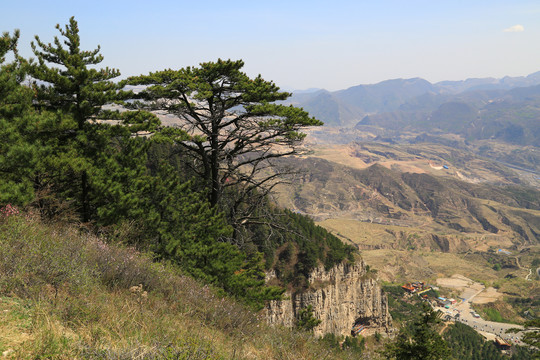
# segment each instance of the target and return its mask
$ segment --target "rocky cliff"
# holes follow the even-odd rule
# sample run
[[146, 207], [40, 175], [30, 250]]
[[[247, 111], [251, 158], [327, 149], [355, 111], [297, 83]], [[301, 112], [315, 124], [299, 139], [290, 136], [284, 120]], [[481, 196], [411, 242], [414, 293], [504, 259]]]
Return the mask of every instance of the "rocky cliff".
[[268, 322], [272, 324], [278, 324], [290, 327], [294, 326], [296, 318], [300, 310], [310, 305], [313, 309], [313, 315], [322, 321], [314, 330], [315, 336], [321, 336], [327, 333], [333, 333], [337, 335], [350, 335], [354, 325], [359, 324], [365, 327], [361, 334], [368, 334], [389, 332], [391, 328], [391, 318], [388, 311], [387, 298], [378, 284], [378, 282], [369, 275], [362, 260], [357, 260], [356, 264], [341, 264], [327, 271], [322, 267], [317, 268], [310, 274], [309, 281], [311, 289], [305, 291], [285, 295], [287, 300], [273, 301], [267, 305], [266, 312]]

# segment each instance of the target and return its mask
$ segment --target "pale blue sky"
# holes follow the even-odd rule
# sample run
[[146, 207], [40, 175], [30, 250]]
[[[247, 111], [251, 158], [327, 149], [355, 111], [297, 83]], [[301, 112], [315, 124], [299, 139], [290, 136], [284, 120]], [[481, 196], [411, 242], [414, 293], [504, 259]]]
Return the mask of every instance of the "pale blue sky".
[[[540, 2], [521, 0], [506, 1], [488, 0], [432, 0], [428, 1], [402, 0], [379, 0], [363, 1], [343, 0], [201, 1], [132, 0], [128, 1], [28, 0], [2, 1], [0, 16], [0, 31], [21, 30], [20, 50], [25, 55], [30, 56], [30, 42], [35, 34], [48, 43], [58, 33], [54, 26], [58, 23], [65, 25], [73, 14], [79, 24], [83, 49], [91, 49], [100, 43], [105, 60], [103, 64], [120, 69], [124, 77], [168, 68], [178, 68], [220, 58], [243, 59], [246, 63], [245, 71], [251, 75], [262, 74], [265, 79], [274, 80], [279, 86], [289, 89], [322, 88], [337, 90], [360, 84], [373, 83], [392, 78], [421, 77], [433, 82], [443, 80], [459, 80], [471, 77], [494, 77], [526, 75], [540, 70]], [[519, 24], [524, 31], [503, 31]]]

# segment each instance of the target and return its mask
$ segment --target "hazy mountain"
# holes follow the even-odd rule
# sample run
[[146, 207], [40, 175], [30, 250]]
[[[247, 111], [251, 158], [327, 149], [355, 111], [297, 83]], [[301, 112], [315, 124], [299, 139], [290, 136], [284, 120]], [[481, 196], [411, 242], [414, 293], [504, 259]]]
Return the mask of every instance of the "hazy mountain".
[[[436, 133], [440, 132], [458, 134], [469, 140], [494, 139], [514, 144], [540, 146], [540, 85], [526, 88], [518, 88], [503, 92], [497, 91], [498, 96], [488, 100], [483, 98], [486, 92], [469, 92], [461, 94], [454, 98], [443, 96], [440, 100], [449, 100], [439, 105], [433, 100], [421, 106], [421, 102], [413, 106], [404, 106], [398, 111], [374, 114], [364, 117], [355, 127], [360, 130], [366, 125], [373, 126], [388, 130]], [[432, 106], [438, 106], [432, 110]]]
[[[317, 92], [325, 89], [317, 88], [307, 88], [309, 89], [297, 90], [292, 90], [289, 92], [294, 92], [296, 94], [307, 94]], [[285, 90], [288, 91], [290, 90]]]
[[426, 93], [433, 92], [436, 90], [430, 82], [419, 78], [411, 79], [397, 79], [384, 81], [373, 85], [361, 85], [338, 91], [334, 93], [336, 97], [345, 103], [359, 108], [368, 113], [384, 111], [389, 111], [397, 109], [408, 100]]
[[[540, 84], [540, 71], [523, 77], [505, 77], [501, 79], [489, 78], [474, 78], [461, 81], [444, 81], [433, 84], [421, 78], [387, 80], [376, 84], [354, 86], [347, 89], [331, 92], [324, 90], [295, 92], [288, 102], [302, 107], [321, 120], [328, 126], [353, 126], [360, 121], [364, 121], [365, 116], [379, 113], [400, 111], [419, 112], [430, 112], [435, 111], [446, 102], [455, 102], [466, 103], [475, 108], [479, 108], [496, 99], [502, 99], [514, 101], [523, 100], [539, 97], [539, 90], [534, 87]], [[418, 117], [418, 114], [412, 115], [402, 115], [396, 117]], [[520, 90], [515, 88], [525, 88]]]
[[356, 123], [362, 116], [363, 110], [344, 102], [337, 96], [332, 93], [325, 90], [322, 90], [311, 93], [297, 93], [295, 92], [289, 102], [304, 108], [307, 111], [313, 116], [324, 121], [327, 126], [348, 126], [352, 123]]
[[436, 87], [441, 91], [446, 91], [454, 94], [466, 91], [483, 90], [492, 90], [501, 89], [506, 90], [518, 87], [526, 87], [536, 85], [540, 83], [540, 71], [527, 76], [515, 77], [511, 77], [507, 76], [501, 79], [491, 78], [471, 78], [460, 81], [442, 81], [435, 84]]
[[374, 85], [359, 85], [343, 90], [332, 92], [324, 90], [308, 93], [296, 91], [288, 102], [304, 108], [312, 115], [323, 121], [328, 126], [352, 126], [363, 118], [364, 114], [395, 110], [408, 100], [434, 90], [433, 85], [427, 81], [419, 78], [413, 79], [397, 79], [384, 81]]

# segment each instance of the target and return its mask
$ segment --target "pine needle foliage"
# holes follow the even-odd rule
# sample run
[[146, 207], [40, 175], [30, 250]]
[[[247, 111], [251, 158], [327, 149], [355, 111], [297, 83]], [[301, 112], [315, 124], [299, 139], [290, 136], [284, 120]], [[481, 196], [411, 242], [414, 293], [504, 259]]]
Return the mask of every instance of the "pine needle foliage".
[[[5, 31], [0, 38], [0, 204], [7, 204], [24, 205], [31, 201], [34, 195], [31, 168], [35, 160], [36, 147], [28, 140], [28, 135], [32, 130], [32, 126], [35, 121], [35, 117], [31, 110], [33, 93], [29, 88], [22, 85], [26, 73], [21, 63], [17, 50], [19, 31], [15, 31], [12, 36]], [[14, 61], [6, 63], [7, 56], [14, 56]]]
[[[260, 75], [252, 79], [242, 72], [243, 60], [219, 60], [215, 62], [206, 62], [197, 67], [188, 67], [177, 70], [165, 70], [127, 79], [126, 84], [147, 86], [136, 96], [140, 101], [133, 104], [134, 108], [161, 111], [179, 118], [178, 127], [189, 135], [189, 142], [184, 139], [176, 143], [186, 150], [193, 171], [205, 184], [209, 202], [213, 207], [219, 205], [226, 209], [235, 231], [240, 226], [250, 222], [256, 209], [252, 204], [258, 204], [257, 200], [266, 196], [277, 180], [279, 171], [272, 160], [296, 153], [298, 144], [306, 136], [300, 130], [310, 126], [319, 126], [323, 124], [299, 108], [274, 103], [288, 98], [291, 94], [281, 91], [273, 82], [264, 80]], [[227, 188], [235, 188], [234, 196], [224, 197]]]
[[[83, 223], [91, 221], [95, 215], [95, 209], [92, 205], [93, 198], [104, 194], [96, 191], [94, 183], [102, 181], [97, 175], [103, 159], [112, 145], [112, 139], [128, 138], [139, 131], [153, 131], [159, 124], [157, 117], [149, 113], [139, 112], [123, 112], [104, 109], [105, 105], [117, 103], [127, 96], [112, 80], [120, 75], [119, 70], [107, 68], [95, 69], [103, 60], [99, 46], [93, 50], [82, 50], [78, 25], [73, 16], [65, 27], [56, 26], [62, 38], [55, 37], [53, 43], [45, 43], [37, 35], [31, 45], [38, 62], [31, 60], [27, 65], [29, 73], [34, 80], [33, 87], [36, 93], [35, 106], [40, 111], [54, 114], [48, 124], [48, 128], [44, 128], [39, 132], [48, 152], [40, 157], [47, 157], [47, 162], [43, 164], [36, 187], [52, 186], [57, 194], [75, 206]], [[117, 191], [121, 188], [117, 186], [113, 189]]]
[[531, 359], [531, 351], [523, 347], [513, 346], [512, 352], [510, 356], [503, 354], [495, 345], [493, 341], [486, 341], [485, 338], [468, 325], [457, 322], [448, 326], [443, 335], [451, 351], [452, 359], [467, 360], [477, 360], [488, 359], [497, 360], [510, 359], [512, 360]]
[[441, 322], [440, 317], [441, 313], [434, 311], [429, 305], [424, 303], [423, 311], [407, 326], [402, 327], [395, 341], [387, 344], [382, 354], [389, 359], [395, 359], [399, 360], [414, 359], [439, 360], [448, 359], [450, 355], [450, 351], [447, 344], [439, 334], [436, 329], [436, 325]]

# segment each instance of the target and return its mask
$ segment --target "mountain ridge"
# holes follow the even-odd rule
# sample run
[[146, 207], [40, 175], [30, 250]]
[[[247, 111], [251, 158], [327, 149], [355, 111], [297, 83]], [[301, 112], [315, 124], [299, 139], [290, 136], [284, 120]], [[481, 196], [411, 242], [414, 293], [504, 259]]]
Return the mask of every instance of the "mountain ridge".
[[[396, 111], [416, 109], [420, 105], [425, 108], [427, 104], [431, 104], [426, 110], [434, 111], [433, 107], [442, 105], [446, 101], [457, 98], [461, 101], [477, 103], [490, 100], [494, 97], [508, 96], [515, 99], [520, 91], [511, 92], [517, 88], [526, 88], [540, 86], [540, 72], [535, 72], [526, 76], [512, 77], [507, 76], [499, 79], [493, 78], [473, 78], [457, 81], [442, 81], [433, 83], [418, 77], [405, 79], [401, 78], [387, 80], [374, 84], [362, 84], [335, 91], [330, 91], [323, 89], [312, 92], [293, 92], [293, 95], [287, 102], [304, 108], [314, 116], [320, 119], [328, 126], [353, 126], [360, 121], [367, 115]], [[527, 95], [527, 89], [522, 91]]]

